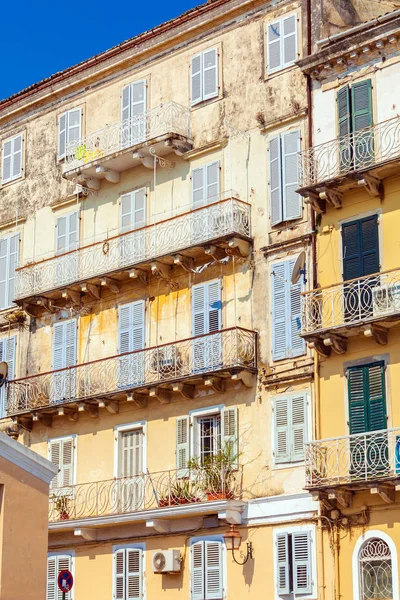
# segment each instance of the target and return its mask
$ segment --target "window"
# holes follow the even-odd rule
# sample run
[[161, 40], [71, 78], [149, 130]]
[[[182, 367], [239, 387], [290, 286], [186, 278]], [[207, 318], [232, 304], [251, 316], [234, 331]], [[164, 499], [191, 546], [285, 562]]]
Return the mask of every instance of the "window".
[[[361, 366], [351, 367], [347, 370], [348, 386], [349, 410], [349, 420], [350, 434], [358, 434], [373, 431], [378, 431], [387, 428], [386, 396], [385, 387], [385, 366], [383, 361], [381, 361]], [[382, 438], [382, 445], [386, 442]]]
[[114, 565], [113, 598], [116, 600], [143, 600], [144, 574], [144, 546], [133, 546], [131, 547], [119, 547], [114, 549], [113, 556]]
[[269, 166], [270, 188], [270, 215], [271, 225], [276, 225], [282, 222], [300, 218], [302, 215], [302, 203], [300, 195], [296, 193], [298, 185], [297, 155], [300, 149], [300, 130], [296, 130], [281, 134], [271, 139], [269, 145]]
[[124, 482], [121, 485], [118, 497], [119, 506], [118, 507], [119, 512], [124, 513], [144, 508], [144, 485], [143, 474], [145, 470], [145, 446], [144, 425], [131, 424], [120, 426], [115, 428], [116, 436], [116, 441], [117, 461], [116, 466], [117, 470], [116, 475], [119, 479], [123, 478]]
[[123, 88], [121, 99], [121, 148], [128, 148], [145, 140], [148, 133], [145, 118], [147, 98], [147, 88], [145, 79], [130, 84]]
[[77, 211], [58, 218], [56, 224], [56, 254], [62, 254], [78, 248], [79, 236], [79, 213]]
[[224, 592], [223, 581], [223, 543], [221, 539], [217, 538], [206, 539], [191, 541], [191, 600], [222, 600]]
[[386, 600], [391, 600], [394, 598], [393, 591], [392, 568], [392, 558], [390, 549], [388, 545], [384, 540], [377, 538], [372, 538], [365, 542], [362, 546], [359, 553], [359, 576], [360, 600], [369, 600], [373, 599]]
[[280, 464], [291, 463], [304, 460], [304, 445], [307, 435], [307, 396], [305, 392], [299, 392], [281, 396], [277, 396], [273, 399], [274, 419], [274, 449], [275, 463]]
[[59, 471], [57, 475], [52, 480], [50, 486], [51, 489], [56, 489], [61, 487], [72, 486], [75, 482], [75, 466], [76, 436], [68, 436], [60, 438], [48, 440], [48, 450], [49, 460], [58, 467]]
[[56, 371], [52, 377], [51, 400], [54, 402], [67, 401], [74, 398], [76, 393], [76, 369], [68, 369], [68, 367], [73, 367], [76, 363], [76, 319], [71, 320], [55, 323], [53, 329], [53, 357], [52, 370]]
[[[66, 157], [67, 152], [72, 153], [75, 151], [75, 146], [78, 144], [81, 137], [81, 118], [82, 112], [81, 107], [64, 112], [59, 116], [58, 127], [58, 159], [60, 160]], [[74, 144], [72, 148], [70, 146]]]
[[305, 351], [305, 343], [299, 334], [301, 329], [301, 293], [303, 290], [303, 283], [301, 279], [296, 285], [291, 285], [291, 277], [294, 265], [297, 257], [273, 265], [271, 275], [272, 315], [272, 354], [273, 360], [278, 360], [302, 355]]
[[121, 196], [121, 232], [126, 232], [146, 226], [146, 188], [142, 188]]
[[131, 387], [138, 384], [144, 380], [145, 358], [143, 352], [136, 352], [144, 349], [145, 345], [145, 301], [140, 300], [132, 303], [119, 306], [118, 313], [118, 335], [119, 341], [118, 348], [119, 354], [130, 353], [119, 358], [119, 368], [118, 379], [120, 387]]
[[4, 141], [2, 145], [2, 171], [1, 178], [2, 184], [4, 184], [22, 177], [23, 163], [23, 145], [24, 139], [22, 133], [15, 136]]
[[340, 138], [353, 134], [349, 144], [348, 137], [339, 142], [339, 150], [340, 170], [347, 171], [356, 168], [361, 168], [370, 165], [374, 162], [374, 142], [373, 131], [361, 131], [373, 125], [372, 102], [372, 89], [371, 80], [366, 80], [343, 88], [338, 91], [337, 96], [338, 134]]
[[[0, 339], [0, 362], [7, 362], [8, 368], [8, 373], [7, 377], [9, 381], [15, 378], [15, 367], [16, 345], [16, 336], [11, 336], [11, 337]], [[0, 389], [0, 418], [5, 418], [7, 411], [7, 386], [3, 385]]]
[[225, 449], [231, 447], [231, 455], [235, 463], [237, 462], [238, 452], [238, 412], [236, 407], [230, 408], [221, 408], [217, 407], [206, 411], [193, 411], [190, 415], [177, 418], [176, 425], [176, 455], [177, 469], [184, 474], [190, 458], [199, 458], [202, 464], [209, 457], [213, 456], [221, 448]]
[[201, 102], [218, 96], [218, 52], [216, 48], [212, 48], [202, 52], [192, 57], [191, 62], [191, 106], [195, 105]]
[[283, 18], [267, 25], [268, 68], [269, 74], [281, 70], [294, 64], [298, 57], [297, 24], [297, 15], [293, 14]]
[[[379, 272], [380, 268], [379, 245], [378, 215], [375, 214], [365, 218], [354, 221], [348, 222], [342, 224], [342, 242], [343, 264], [343, 280], [346, 281], [370, 275]], [[371, 296], [370, 288], [365, 295]], [[364, 298], [365, 302], [368, 299]]]
[[[46, 600], [61, 600], [62, 596], [62, 592], [59, 590], [57, 581], [59, 572], [62, 570], [69, 570], [73, 573], [73, 565], [72, 554], [49, 554], [47, 562], [47, 585]], [[65, 600], [73, 600], [73, 589], [72, 591], [65, 594]]]
[[315, 559], [311, 551], [312, 545], [313, 531], [302, 528], [294, 528], [287, 530], [275, 530], [275, 575], [277, 596], [282, 597], [292, 594], [296, 597], [310, 595], [316, 590], [316, 586], [313, 580], [315, 576]]
[[15, 270], [18, 264], [19, 238], [19, 234], [6, 237], [0, 240], [0, 310], [12, 307], [15, 293]]
[[219, 160], [195, 169], [192, 172], [192, 208], [195, 209], [210, 204], [219, 200], [219, 191], [220, 167]]

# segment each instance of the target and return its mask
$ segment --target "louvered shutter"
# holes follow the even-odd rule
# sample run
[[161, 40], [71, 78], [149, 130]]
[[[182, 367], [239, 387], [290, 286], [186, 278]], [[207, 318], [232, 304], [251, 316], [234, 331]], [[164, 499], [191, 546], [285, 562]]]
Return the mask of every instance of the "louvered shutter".
[[145, 302], [141, 300], [131, 304], [132, 320], [132, 351], [139, 350], [143, 350], [145, 343], [144, 339], [145, 311]]
[[54, 465], [58, 467], [59, 471], [51, 481], [50, 486], [51, 490], [56, 488], [61, 487], [62, 483], [61, 461], [62, 451], [62, 447], [61, 440], [49, 440], [49, 456], [50, 460]]
[[141, 300], [127, 305], [119, 306], [119, 318], [118, 322], [119, 330], [119, 353], [132, 352], [136, 350], [140, 350], [144, 348], [145, 302]]
[[66, 322], [60, 322], [54, 324], [53, 329], [53, 348], [52, 346], [53, 354], [52, 369], [53, 371], [65, 368], [66, 366]]
[[298, 130], [290, 132], [281, 135], [282, 143], [282, 178], [283, 220], [290, 220], [302, 217], [302, 205], [300, 195], [296, 193], [298, 186], [298, 176], [297, 159], [300, 148], [300, 132]]
[[232, 464], [233, 468], [238, 468], [238, 452], [239, 454], [238, 445], [238, 410], [236, 406], [232, 408], [225, 408], [221, 411], [222, 429], [222, 448], [224, 449], [230, 448], [230, 455], [232, 459]]
[[77, 320], [73, 319], [65, 322], [65, 367], [70, 367], [76, 365], [77, 360], [76, 343], [76, 321]]
[[223, 594], [222, 571], [222, 553], [221, 542], [205, 540], [204, 544], [205, 562], [205, 596], [206, 600], [222, 600]]
[[207, 329], [206, 333], [210, 333], [218, 331], [221, 329], [221, 311], [222, 307], [221, 298], [221, 284], [219, 280], [207, 283], [207, 288], [208, 304], [207, 308], [208, 312], [208, 322]]
[[289, 418], [289, 401], [287, 397], [277, 397], [274, 402], [275, 445], [275, 461], [277, 464], [290, 462], [290, 441]]
[[142, 551], [139, 549], [126, 548], [126, 569], [127, 573], [126, 600], [141, 600], [142, 596]]
[[138, 118], [146, 112], [146, 81], [142, 80], [131, 84], [123, 88], [121, 102], [121, 119], [123, 124], [121, 134], [121, 147], [125, 148], [144, 140], [146, 136], [146, 131], [145, 118]]
[[121, 549], [114, 552], [114, 592], [113, 596], [114, 600], [126, 600], [125, 591], [125, 550]]
[[357, 434], [367, 432], [368, 428], [367, 399], [365, 396], [364, 385], [364, 368], [361, 367], [348, 368], [348, 387], [349, 409], [349, 414], [350, 434]]
[[58, 159], [65, 158], [66, 153], [67, 135], [67, 113], [63, 113], [59, 118], [58, 129]]
[[134, 194], [134, 209], [133, 228], [135, 229], [143, 227], [146, 225], [146, 191], [145, 187], [135, 191]]
[[343, 257], [343, 279], [346, 281], [362, 276], [362, 268], [360, 263], [359, 232], [359, 225], [357, 221], [356, 222], [346, 223], [342, 225], [342, 235]]
[[360, 245], [361, 255], [361, 265], [362, 273], [364, 276], [378, 273], [380, 269], [379, 250], [378, 215], [373, 215], [370, 217], [360, 220], [359, 225]]
[[6, 183], [7, 181], [11, 180], [12, 166], [12, 158], [13, 140], [8, 140], [2, 144], [2, 183]]
[[286, 357], [287, 353], [287, 322], [288, 316], [286, 287], [286, 267], [285, 262], [274, 264], [271, 276], [272, 312], [272, 352], [273, 360], [279, 360]]
[[68, 217], [68, 250], [74, 250], [78, 248], [79, 230], [79, 215], [77, 211], [72, 213]]
[[204, 548], [204, 541], [200, 541], [193, 544], [191, 548], [191, 600], [205, 600], [205, 571]]
[[73, 462], [74, 456], [74, 442], [72, 438], [61, 440], [61, 459], [60, 470], [61, 468], [60, 477], [60, 483], [61, 487], [73, 485], [74, 481], [74, 466]]
[[270, 140], [269, 147], [269, 166], [270, 188], [270, 214], [271, 224], [275, 225], [283, 221], [282, 202], [282, 191], [281, 168], [281, 142], [280, 135]]
[[135, 477], [143, 473], [143, 429], [137, 429], [131, 431], [123, 432], [120, 436], [119, 450], [120, 454], [119, 477]]
[[12, 158], [12, 171], [11, 173], [12, 179], [16, 179], [22, 175], [22, 149], [23, 139], [21, 134], [17, 136], [12, 139], [13, 143]]
[[[67, 555], [57, 555], [57, 578], [60, 571], [65, 570], [72, 571], [72, 560], [71, 556]], [[63, 593], [59, 590], [57, 585], [57, 600], [63, 600]], [[65, 600], [70, 600], [72, 597], [73, 591], [65, 593]]]
[[198, 103], [202, 100], [203, 89], [202, 72], [202, 53], [196, 55], [191, 58], [191, 71], [190, 75], [191, 81], [191, 105], [194, 105]]
[[278, 70], [282, 67], [282, 61], [281, 42], [282, 32], [281, 30], [282, 26], [281, 21], [277, 21], [268, 25], [268, 71], [271, 73]]
[[78, 142], [81, 136], [81, 108], [71, 109], [73, 110], [68, 111], [67, 116], [67, 145], [71, 144], [75, 142]]
[[67, 251], [68, 243], [68, 220], [67, 216], [57, 218], [56, 229], [56, 250], [57, 254], [61, 254]]
[[120, 211], [121, 219], [121, 232], [126, 232], [130, 231], [132, 227], [133, 217], [133, 192], [129, 193], [121, 196], [121, 213]]
[[283, 66], [285, 67], [289, 66], [294, 63], [297, 59], [297, 15], [291, 15], [291, 16], [284, 18], [282, 22], [283, 36]]
[[[7, 379], [10, 381], [14, 379], [15, 375], [15, 367], [16, 345], [16, 338], [17, 337], [13, 336], [8, 338], [4, 338], [0, 340], [0, 362], [7, 362], [8, 368], [8, 372]], [[7, 411], [7, 387], [3, 385], [0, 389], [0, 418], [5, 418]]]
[[192, 310], [193, 332], [193, 336], [196, 337], [208, 333], [208, 330], [206, 316], [206, 301], [207, 293], [206, 284], [199, 284], [192, 287]]
[[368, 396], [369, 396], [369, 431], [377, 431], [387, 428], [386, 399], [385, 396], [385, 376], [384, 363], [376, 363], [365, 368], [365, 373]]
[[130, 324], [131, 304], [126, 304], [128, 305], [119, 306], [118, 313], [118, 330], [119, 342], [118, 349], [119, 355], [131, 351], [131, 329]]
[[299, 394], [291, 398], [291, 459], [293, 462], [303, 460], [304, 458], [304, 445], [306, 438], [306, 394]]
[[15, 290], [15, 269], [17, 268], [18, 264], [19, 238], [19, 234], [18, 234], [8, 238], [9, 242], [8, 271], [8, 291], [7, 306], [12, 306], [14, 298]]
[[79, 236], [79, 215], [77, 211], [70, 214], [58, 218], [56, 225], [56, 250], [57, 254], [62, 254], [71, 250], [77, 249]]
[[291, 278], [296, 259], [294, 259], [286, 262], [286, 293], [289, 300], [290, 318], [288, 322], [289, 330], [287, 339], [289, 344], [289, 355], [294, 357], [304, 354], [305, 350], [305, 341], [300, 337], [301, 327], [301, 294], [303, 287], [303, 282], [302, 278], [295, 284], [291, 284]]
[[369, 127], [373, 124], [372, 113], [372, 89], [371, 80], [369, 79], [364, 81], [353, 84], [351, 91], [352, 113], [352, 128], [353, 132]]
[[192, 171], [192, 208], [194, 209], [202, 207], [204, 205], [205, 193], [205, 167], [200, 167]]
[[5, 238], [0, 240], [0, 309], [3, 309], [7, 307], [8, 293], [8, 265], [9, 243], [9, 238]]
[[57, 580], [58, 573], [57, 570], [57, 563], [56, 556], [49, 556], [47, 560], [47, 581], [46, 600], [57, 600], [58, 591]]
[[219, 161], [216, 161], [205, 166], [206, 174], [206, 199], [208, 204], [215, 202], [219, 199], [219, 190], [220, 168]]
[[292, 550], [293, 572], [293, 590], [295, 595], [300, 594], [310, 594], [312, 591], [311, 568], [311, 555], [310, 532], [292, 532]]
[[131, 91], [130, 84], [122, 89], [121, 106], [121, 120], [122, 122], [127, 121], [130, 117], [131, 112], [130, 111], [131, 99], [130, 101], [131, 95]]
[[189, 417], [185, 416], [186, 417], [180, 417], [176, 419], [176, 465], [178, 477], [185, 477], [187, 474], [187, 465], [190, 458], [190, 439]]
[[348, 86], [346, 86], [338, 91], [337, 96], [338, 123], [339, 129], [339, 137], [349, 134], [351, 130], [351, 119], [350, 96], [350, 90]]
[[286, 532], [277, 534], [276, 539], [277, 572], [277, 589], [278, 595], [285, 595], [290, 593], [289, 578], [289, 542], [288, 535]]
[[203, 100], [205, 100], [218, 96], [218, 54], [217, 49], [214, 48], [203, 52]]

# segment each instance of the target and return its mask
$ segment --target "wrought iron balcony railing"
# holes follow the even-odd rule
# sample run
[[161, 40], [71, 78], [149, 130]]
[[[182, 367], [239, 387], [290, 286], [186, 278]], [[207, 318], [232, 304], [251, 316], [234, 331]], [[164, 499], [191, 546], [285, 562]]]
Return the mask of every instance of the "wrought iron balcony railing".
[[396, 117], [386, 121], [313, 147], [299, 153], [299, 188], [306, 188], [354, 173], [372, 168], [381, 164], [400, 158], [400, 117]]
[[330, 330], [342, 328], [347, 331], [350, 327], [377, 321], [389, 321], [400, 317], [400, 268], [379, 273], [317, 289], [302, 294], [302, 330], [301, 335], [306, 336]]
[[306, 487], [310, 489], [315, 488], [332, 487], [340, 485], [371, 483], [375, 481], [400, 478], [400, 428], [396, 428], [321, 440], [305, 443]]
[[81, 364], [68, 368], [13, 380], [7, 384], [7, 415], [10, 416], [46, 408], [56, 409], [61, 405], [99, 398], [122, 396], [133, 390], [148, 390], [159, 385], [188, 380], [202, 379], [205, 375], [224, 371], [255, 370], [257, 365], [256, 346], [256, 333], [242, 328], [231, 328], [214, 333], [159, 346]]
[[167, 134], [179, 135], [189, 139], [191, 135], [190, 112], [188, 108], [171, 101], [146, 112], [120, 122], [109, 125], [100, 130], [67, 144], [66, 151], [65, 172], [81, 168], [91, 163], [99, 162], [103, 159], [117, 153]]
[[188, 248], [200, 246], [230, 236], [251, 237], [250, 205], [234, 197], [231, 192], [227, 192], [228, 198], [201, 208], [125, 233], [91, 244], [85, 245], [78, 249], [61, 255], [53, 256], [32, 264], [28, 264], [16, 270], [16, 281], [15, 300], [20, 300], [38, 295], [76, 283], [126, 270], [168, 255], [173, 255]]
[[235, 470], [230, 467], [208, 467], [188, 471], [174, 470], [152, 473], [146, 473], [136, 476], [56, 488], [51, 491], [49, 506], [49, 521], [53, 523], [66, 520], [84, 519], [103, 516], [110, 516], [177, 506], [227, 499], [240, 499], [242, 494], [242, 466]]

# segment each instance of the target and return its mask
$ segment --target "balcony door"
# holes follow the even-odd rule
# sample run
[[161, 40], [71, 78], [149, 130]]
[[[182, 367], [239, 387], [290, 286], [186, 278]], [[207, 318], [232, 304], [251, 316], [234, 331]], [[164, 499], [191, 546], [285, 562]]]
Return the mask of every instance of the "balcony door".
[[[56, 224], [56, 252], [57, 258], [54, 262], [55, 266], [54, 277], [54, 286], [72, 283], [78, 281], [78, 253], [73, 251], [78, 250], [79, 240], [79, 211], [74, 212], [58, 218]], [[45, 268], [41, 271], [45, 274]]]
[[[191, 214], [191, 243], [204, 242], [223, 236], [227, 230], [226, 218], [222, 212], [224, 208], [219, 205], [212, 207], [206, 211], [195, 210], [220, 201], [220, 167], [219, 160], [192, 170], [192, 210], [196, 211]], [[233, 223], [232, 226], [228, 231], [232, 231]]]
[[68, 368], [76, 366], [76, 319], [55, 323], [53, 327], [53, 353], [50, 400], [52, 404], [56, 404], [70, 401], [74, 399], [76, 395], [77, 380], [76, 373], [76, 368]]
[[223, 361], [222, 352], [222, 339], [221, 334], [215, 333], [221, 329], [221, 312], [222, 307], [221, 298], [221, 287], [220, 280], [213, 281], [193, 286], [192, 291], [192, 325], [193, 336], [196, 338], [193, 343], [193, 371], [196, 372], [216, 369], [221, 366]]
[[129, 512], [143, 508], [144, 478], [143, 479], [144, 449], [144, 433], [142, 428], [139, 428], [131, 430], [119, 432], [118, 445], [118, 465], [119, 495], [118, 510], [121, 512]]
[[146, 257], [146, 229], [144, 229], [146, 222], [146, 188], [141, 188], [121, 196], [120, 225], [121, 236], [120, 239], [120, 266], [129, 266], [142, 260]]
[[142, 300], [119, 306], [118, 321], [119, 347], [119, 354], [123, 355], [118, 360], [118, 387], [127, 389], [136, 387], [144, 382], [145, 378], [145, 359], [144, 355], [145, 337], [145, 302]]
[[142, 80], [133, 83], [123, 88], [122, 92], [121, 117], [121, 149], [128, 148], [142, 142], [146, 139], [147, 132], [146, 121], [146, 81]]
[[389, 456], [388, 437], [386, 432], [387, 426], [386, 396], [385, 387], [385, 367], [383, 362], [376, 362], [371, 364], [349, 368], [347, 373], [348, 379], [349, 418], [350, 434], [358, 437], [350, 438], [350, 448], [351, 464], [350, 471], [351, 479], [364, 479], [376, 476], [381, 476], [389, 471]]
[[347, 223], [342, 225], [343, 278], [345, 282], [343, 298], [344, 304], [344, 314], [346, 322], [358, 321], [370, 317], [373, 313], [376, 293], [375, 289], [379, 282], [379, 277], [362, 279], [367, 276], [379, 273], [380, 268], [379, 251], [378, 215], [374, 215]]

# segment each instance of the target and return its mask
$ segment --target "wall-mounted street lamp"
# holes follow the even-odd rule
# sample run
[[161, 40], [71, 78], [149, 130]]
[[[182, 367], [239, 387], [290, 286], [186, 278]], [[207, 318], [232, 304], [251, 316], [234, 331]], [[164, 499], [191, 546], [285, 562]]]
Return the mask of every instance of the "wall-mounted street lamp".
[[247, 554], [242, 562], [238, 561], [235, 557], [235, 550], [239, 550], [241, 545], [242, 537], [239, 532], [235, 528], [232, 523], [229, 530], [224, 534], [224, 538], [227, 549], [232, 551], [232, 555], [233, 559], [238, 565], [242, 565], [246, 564], [249, 558], [253, 559], [253, 551], [252, 542], [247, 542]]

